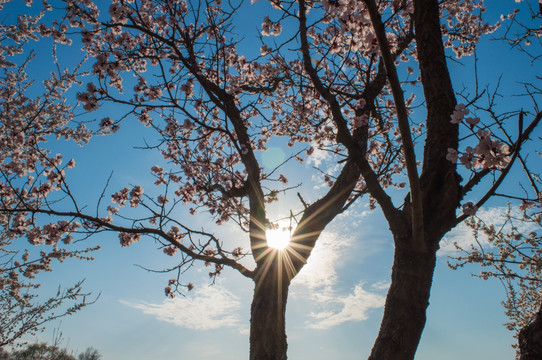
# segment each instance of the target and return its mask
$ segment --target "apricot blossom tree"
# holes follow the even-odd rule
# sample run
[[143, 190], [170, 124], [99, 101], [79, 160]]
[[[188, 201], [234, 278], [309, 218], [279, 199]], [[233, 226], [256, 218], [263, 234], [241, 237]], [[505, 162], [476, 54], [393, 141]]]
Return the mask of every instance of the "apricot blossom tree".
[[[483, 0], [305, 1], [273, 1], [250, 4], [244, 2], [161, 0], [117, 0], [105, 10], [90, 0], [78, 1], [66, 0], [64, 13], [51, 25], [24, 22], [18, 29], [33, 36], [52, 37], [58, 44], [80, 43], [87, 62], [78, 71], [55, 74], [50, 96], [36, 101], [5, 102], [18, 114], [11, 122], [2, 150], [2, 225], [13, 238], [26, 238], [34, 245], [69, 243], [73, 236], [85, 237], [107, 231], [116, 232], [123, 247], [150, 237], [159, 243], [164, 253], [179, 260], [176, 270], [199, 263], [211, 266], [210, 278], [218, 277], [226, 267], [237, 271], [256, 284], [251, 310], [250, 359], [286, 359], [285, 309], [290, 282], [306, 264], [322, 231], [333, 219], [364, 194], [369, 193], [371, 207], [379, 206], [390, 226], [396, 251], [384, 316], [370, 359], [413, 359], [424, 327], [437, 251], [444, 235], [486, 203], [495, 193], [516, 163], [526, 164], [521, 150], [542, 118], [537, 104], [541, 92], [530, 90], [532, 110], [511, 107], [501, 114], [492, 102], [483, 105], [482, 92], [456, 92], [447, 63], [450, 56], [459, 58], [473, 54], [481, 37], [496, 31], [499, 25], [486, 23]], [[46, 150], [55, 136], [72, 139], [83, 144], [94, 134], [111, 134], [136, 119], [159, 137], [158, 143], [147, 147], [161, 153], [164, 162], [150, 168], [156, 188], [150, 191], [139, 184], [103, 191], [95, 211], [89, 211], [69, 188], [69, 171], [76, 163]], [[319, 149], [334, 155], [339, 170], [320, 169], [329, 188], [320, 198], [308, 203], [301, 192], [299, 209], [292, 211], [292, 239], [283, 251], [268, 246], [265, 231], [276, 225], [268, 219], [267, 208], [283, 192], [293, 190], [279, 166], [266, 174], [255, 153], [265, 150], [270, 140], [282, 137], [298, 151], [289, 161], [302, 161]], [[186, 206], [194, 216], [209, 216], [218, 224], [234, 221], [248, 236], [251, 249], [243, 249], [211, 232], [190, 227], [190, 220], [173, 216], [175, 207]], [[238, 34], [238, 11], [245, 6], [270, 6], [268, 15], [262, 19], [260, 51], [255, 55]], [[89, 118], [110, 102], [123, 111], [117, 118], [103, 117], [95, 130], [89, 130], [62, 99], [78, 79], [85, 79], [84, 88], [77, 92], [77, 102], [87, 113], [80, 116]], [[180, 276], [167, 283], [166, 296], [195, 286]], [[252, 268], [240, 259], [248, 256], [255, 260]], [[133, 218], [129, 216], [128, 206], [139, 210]], [[392, 188], [398, 188], [401, 196], [392, 199]], [[423, 92], [423, 101], [418, 105], [414, 97]], [[58, 12], [46, 3], [44, 11]], [[87, 68], [87, 78], [76, 76]], [[49, 113], [53, 106], [66, 107]], [[112, 203], [103, 204], [107, 194]]]
[[501, 280], [506, 292], [506, 298], [502, 303], [510, 320], [505, 326], [514, 332], [519, 341], [513, 346], [518, 348], [518, 359], [535, 359], [540, 356], [540, 329], [542, 300], [541, 245], [540, 225], [542, 216], [538, 198], [533, 201], [524, 200], [520, 208], [512, 208], [510, 204], [507, 211], [502, 214], [500, 219], [492, 219], [488, 222], [479, 218], [471, 217], [466, 222], [467, 226], [472, 229], [475, 242], [467, 248], [455, 244], [460, 252], [449, 265], [454, 269], [465, 266], [470, 263], [479, 264], [482, 268], [479, 274], [474, 275], [484, 280], [495, 279]]
[[[0, 347], [19, 341], [24, 335], [32, 335], [41, 330], [46, 323], [73, 313], [92, 302], [85, 299], [88, 294], [82, 292], [82, 283], [78, 283], [63, 290], [59, 289], [56, 295], [40, 301], [36, 290], [41, 286], [34, 278], [40, 271], [51, 271], [54, 261], [61, 262], [68, 258], [92, 259], [87, 254], [97, 248], [73, 249], [68, 250], [55, 246], [60, 239], [67, 244], [74, 238], [68, 235], [76, 231], [77, 225], [70, 220], [31, 229], [27, 227], [26, 216], [34, 216], [27, 213], [3, 211], [7, 209], [15, 209], [32, 196], [41, 196], [49, 191], [50, 182], [36, 187], [39, 175], [59, 176], [49, 172], [41, 173], [48, 166], [52, 166], [59, 158], [51, 157], [39, 144], [51, 136], [70, 138], [85, 144], [90, 133], [82, 125], [71, 128], [73, 116], [70, 106], [65, 103], [64, 94], [75, 80], [75, 74], [68, 72], [52, 73], [50, 78], [44, 79], [43, 94], [29, 98], [30, 88], [34, 80], [28, 77], [25, 70], [36, 54], [24, 52], [27, 42], [38, 40], [41, 12], [33, 16], [20, 15], [16, 24], [0, 25], [0, 67], [2, 71], [0, 78], [0, 158], [1, 162], [0, 199], [2, 210], [0, 214], [1, 231], [0, 236]], [[37, 252], [25, 250], [19, 244], [22, 236], [35, 245], [47, 243], [47, 248]], [[51, 28], [58, 41], [66, 40], [59, 32]], [[34, 194], [28, 194], [27, 189], [33, 189]]]
[[[479, 264], [483, 269], [476, 276], [484, 280], [497, 279], [503, 284], [506, 296], [502, 303], [509, 320], [505, 325], [510, 330], [515, 332], [514, 337], [518, 339], [518, 343], [513, 345], [516, 349], [517, 358], [524, 360], [536, 359], [542, 356], [542, 309], [541, 241], [540, 231], [542, 195], [540, 174], [529, 169], [524, 158], [520, 156], [518, 160], [525, 175], [525, 181], [521, 183], [521, 192], [512, 195], [508, 192], [497, 192], [495, 195], [508, 199], [507, 210], [495, 218], [483, 219], [476, 216], [470, 217], [465, 223], [472, 230], [474, 241], [468, 248], [455, 244], [460, 252], [449, 265], [453, 270], [471, 263]], [[505, 30], [499, 38], [531, 59], [535, 63], [539, 61], [542, 30], [537, 22], [526, 21], [520, 10], [516, 9], [506, 16], [501, 14], [502, 19], [509, 19], [505, 24]], [[527, 2], [522, 9], [532, 20], [542, 17], [542, 3]], [[524, 84], [527, 96], [540, 93], [540, 87], [529, 82]], [[534, 152], [536, 166], [530, 169], [540, 168], [536, 160], [541, 154], [535, 145]], [[534, 76], [540, 79], [539, 75]]]
[[[249, 61], [237, 53], [235, 40], [230, 27], [235, 8], [227, 10], [218, 3], [189, 5], [183, 2], [114, 2], [105, 18], [92, 2], [67, 2], [66, 24], [56, 20], [51, 27], [38, 20], [54, 9], [45, 3], [45, 11], [33, 20], [21, 14], [14, 31], [25, 31], [29, 37], [52, 37], [59, 45], [69, 45], [69, 26], [80, 32], [84, 51], [93, 63], [89, 72], [95, 79], [78, 92], [77, 99], [85, 111], [91, 112], [107, 101], [126, 106], [126, 115], [119, 119], [103, 118], [93, 133], [75, 115], [75, 108], [66, 104], [66, 94], [84, 72], [60, 72], [44, 82], [46, 93], [42, 98], [32, 99], [26, 95], [27, 79], [23, 67], [9, 73], [6, 94], [2, 157], [2, 225], [9, 238], [25, 238], [35, 246], [53, 246], [51, 254], [42, 254], [43, 261], [37, 266], [26, 265], [26, 254], [14, 267], [29, 278], [37, 271], [50, 270], [50, 260], [79, 255], [69, 247], [76, 237], [82, 238], [105, 231], [117, 231], [121, 246], [128, 246], [146, 236], [159, 242], [165, 254], [179, 257], [179, 269], [198, 261], [213, 267], [209, 275], [215, 278], [228, 266], [256, 282], [251, 315], [251, 359], [277, 359], [286, 357], [286, 342], [284, 317], [288, 287], [291, 280], [305, 264], [321, 231], [355, 196], [360, 174], [353, 162], [348, 162], [327, 193], [312, 204], [304, 203], [303, 209], [296, 215], [298, 224], [293, 236], [298, 240], [282, 252], [267, 245], [266, 230], [272, 226], [266, 215], [266, 204], [277, 200], [278, 192], [286, 190], [287, 178], [276, 169], [268, 174], [263, 173], [255, 155], [257, 149], [263, 150], [267, 141], [275, 135], [301, 134], [283, 125], [278, 127], [264, 115], [266, 104], [278, 87], [290, 82], [286, 62]], [[56, 138], [72, 139], [83, 145], [91, 135], [115, 132], [130, 115], [158, 133], [162, 139], [158, 147], [171, 170], [155, 165], [150, 170], [161, 193], [157, 197], [146, 196], [142, 186], [135, 185], [112, 192], [110, 205], [98, 206], [95, 213], [89, 213], [72, 192], [67, 181], [69, 170], [75, 166], [75, 160], [64, 162], [62, 154], [53, 154], [46, 145]], [[256, 269], [249, 269], [238, 260], [250, 252], [239, 247], [225, 248], [222, 241], [211, 232], [190, 228], [189, 221], [172, 217], [172, 209], [181, 204], [192, 206], [191, 213], [208, 212], [217, 224], [234, 220], [248, 235]], [[191, 289], [193, 285], [178, 278], [169, 282], [165, 294], [171, 296], [184, 287]], [[120, 208], [128, 206], [145, 210], [148, 214], [133, 220], [119, 214]], [[129, 74], [136, 75], [132, 85], [127, 79]], [[148, 66], [151, 76], [143, 76]], [[12, 73], [21, 77], [11, 80]]]
[[[441, 240], [446, 233], [473, 214], [495, 194], [515, 164], [528, 168], [521, 149], [542, 118], [537, 102], [540, 96], [539, 87], [525, 86], [534, 106], [529, 114], [520, 109], [511, 109], [501, 115], [496, 111], [495, 94], [484, 97], [475, 79], [473, 89], [455, 90], [447, 59], [452, 54], [458, 59], [473, 54], [481, 37], [497, 30], [499, 24], [491, 25], [482, 20], [486, 5], [481, 1], [406, 1], [378, 2], [370, 0], [359, 2], [312, 2], [300, 0], [297, 7], [280, 2], [281, 17], [297, 21], [302, 58], [303, 80], [318, 95], [307, 101], [329, 110], [325, 115], [333, 129], [336, 144], [344, 149], [346, 157], [357, 164], [362, 176], [364, 187], [381, 209], [389, 224], [395, 245], [395, 258], [381, 328], [371, 354], [370, 359], [413, 359], [423, 330], [437, 252]], [[408, 193], [403, 201], [395, 201], [386, 189], [395, 174], [404, 174], [408, 180]], [[385, 145], [392, 143], [392, 148], [401, 150], [399, 156], [384, 162], [389, 171], [383, 177], [375, 173], [383, 154], [391, 153]], [[414, 89], [409, 98], [404, 95], [411, 85], [423, 91], [425, 114], [420, 114], [413, 106]], [[367, 100], [366, 95], [372, 90], [368, 80], [384, 76], [387, 84], [376, 98]], [[425, 144], [416, 151], [416, 133], [421, 133]], [[535, 15], [529, 28], [536, 29], [540, 15]], [[400, 78], [400, 70], [405, 68], [407, 73]], [[510, 128], [509, 122], [514, 122], [518, 125]], [[377, 138], [382, 133], [385, 141]]]

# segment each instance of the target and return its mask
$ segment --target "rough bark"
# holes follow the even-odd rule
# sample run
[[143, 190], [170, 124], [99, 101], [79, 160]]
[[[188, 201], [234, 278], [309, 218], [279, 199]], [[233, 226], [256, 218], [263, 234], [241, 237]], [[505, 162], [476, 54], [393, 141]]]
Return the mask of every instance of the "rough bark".
[[457, 149], [458, 139], [458, 126], [449, 122], [456, 103], [442, 42], [438, 1], [434, 0], [415, 0], [415, 33], [420, 70], [427, 109], [426, 125], [427, 129], [422, 170], [420, 179], [423, 213], [424, 243], [420, 245], [411, 235], [412, 223], [410, 204], [407, 199], [401, 216], [389, 223], [395, 242], [395, 255], [390, 287], [387, 297], [381, 327], [370, 357], [373, 360], [409, 360], [413, 359], [425, 325], [434, 269], [436, 264], [436, 253], [443, 235], [455, 226], [455, 213], [461, 198], [460, 178], [456, 171], [456, 165], [446, 159], [447, 148]]
[[282, 260], [283, 253], [275, 248], [274, 254], [270, 254], [271, 260], [265, 266], [261, 268], [255, 280], [255, 289], [251, 309], [250, 332], [250, 360], [287, 360], [287, 344], [285, 328], [285, 314], [288, 290], [290, 281], [285, 274], [287, 263]]
[[414, 243], [408, 234], [396, 239], [394, 262], [392, 269], [391, 284], [387, 295], [381, 327], [370, 356], [369, 360], [402, 360], [413, 359], [426, 321], [426, 310], [429, 304], [429, 298], [436, 258], [436, 251], [421, 252], [413, 250], [411, 245], [403, 246]]
[[[440, 26], [440, 18], [438, 0], [416, 0], [415, 5], [415, 22], [417, 50], [427, 112], [426, 126], [427, 130], [421, 178], [425, 230], [430, 233], [437, 243], [452, 225], [456, 209], [459, 204], [460, 194], [460, 178], [456, 171], [456, 165], [445, 158], [449, 148], [458, 150], [458, 124], [452, 124], [450, 120], [456, 104], [455, 96], [446, 60]], [[427, 228], [431, 223], [436, 225], [431, 230]], [[433, 233], [440, 230], [439, 234]]]
[[542, 306], [541, 306], [533, 322], [521, 330], [518, 337], [518, 341], [520, 354], [520, 360], [538, 360], [542, 359]]

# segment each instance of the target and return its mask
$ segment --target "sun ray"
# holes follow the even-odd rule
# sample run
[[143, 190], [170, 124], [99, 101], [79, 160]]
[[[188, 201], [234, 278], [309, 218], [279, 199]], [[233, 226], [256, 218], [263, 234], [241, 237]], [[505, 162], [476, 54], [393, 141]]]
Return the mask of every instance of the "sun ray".
[[266, 231], [267, 243], [270, 247], [280, 250], [284, 250], [289, 244], [290, 242], [290, 232], [287, 227], [281, 227], [279, 224], [279, 227], [275, 229], [269, 229]]

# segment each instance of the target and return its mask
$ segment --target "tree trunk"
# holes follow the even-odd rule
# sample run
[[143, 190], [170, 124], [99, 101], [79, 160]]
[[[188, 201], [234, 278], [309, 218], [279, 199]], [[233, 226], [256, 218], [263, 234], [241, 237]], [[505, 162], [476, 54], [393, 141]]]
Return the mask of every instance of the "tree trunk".
[[522, 329], [519, 334], [518, 339], [520, 355], [520, 360], [538, 360], [542, 359], [542, 305], [532, 323]]
[[429, 252], [423, 253], [413, 251], [411, 247], [397, 244], [395, 252], [391, 285], [387, 295], [381, 327], [370, 356], [369, 360], [413, 360], [418, 345], [426, 322], [426, 310], [428, 306], [431, 286], [436, 259], [436, 252], [429, 249]]
[[441, 237], [455, 226], [456, 217], [455, 213], [461, 198], [460, 178], [456, 171], [456, 165], [446, 159], [448, 148], [457, 149], [458, 143], [458, 125], [451, 123], [450, 119], [456, 104], [454, 92], [447, 65], [440, 25], [439, 0], [414, 0], [414, 17], [416, 46], [427, 111], [426, 132], [422, 171], [420, 178], [423, 208], [424, 242], [428, 249], [421, 249], [411, 237], [412, 216], [408, 199], [403, 208], [401, 219], [391, 220], [389, 224], [395, 239], [395, 254], [390, 287], [387, 297], [381, 327], [370, 357], [371, 360], [413, 360], [426, 322], [426, 315], [436, 260], [436, 254]]
[[288, 290], [290, 282], [284, 268], [285, 263], [280, 260], [282, 253], [278, 250], [271, 250], [277, 253], [269, 255], [270, 260], [268, 266], [264, 265], [259, 269], [259, 273], [255, 280], [255, 289], [251, 309], [250, 332], [250, 360], [287, 360], [287, 345], [285, 327], [285, 314]]

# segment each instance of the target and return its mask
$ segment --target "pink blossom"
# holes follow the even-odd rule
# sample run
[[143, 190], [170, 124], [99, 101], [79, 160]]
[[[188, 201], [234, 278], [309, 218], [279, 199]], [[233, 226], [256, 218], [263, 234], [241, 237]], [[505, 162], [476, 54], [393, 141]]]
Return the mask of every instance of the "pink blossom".
[[265, 44], [262, 46], [261, 46], [260, 50], [260, 54], [263, 56], [267, 55], [268, 54], [273, 50], [270, 48]]
[[130, 195], [130, 206], [135, 208], [136, 207], [139, 205], [140, 201], [144, 191], [143, 192], [143, 188], [141, 186], [137, 185], [131, 190]]
[[169, 298], [173, 299], [175, 296], [176, 295], [172, 292], [172, 288], [171, 286], [167, 286], [166, 288], [165, 286], [164, 292], [165, 290], [165, 295]]
[[369, 119], [368, 115], [365, 114], [360, 116], [355, 116], [352, 118], [353, 124], [353, 130], [355, 130], [363, 126], [366, 126], [368, 123], [368, 119]]
[[235, 258], [233, 259], [237, 259], [241, 257], [243, 253], [243, 249], [240, 247], [235, 248], [232, 252], [232, 256]]
[[168, 236], [169, 236], [175, 240], [179, 241], [180, 239], [181, 241], [184, 236], [184, 234], [183, 234], [178, 226], [175, 225], [170, 228], [171, 229], [167, 232]]
[[119, 235], [119, 239], [122, 247], [126, 247], [130, 245], [135, 242], [138, 242], [141, 238], [141, 234], [136, 233], [132, 233], [120, 232]]
[[461, 123], [465, 115], [466, 116], [469, 112], [469, 110], [465, 108], [465, 104], [460, 104], [456, 105], [455, 109], [452, 115], [451, 116], [451, 122], [455, 124]]
[[473, 166], [474, 154], [474, 150], [472, 147], [468, 146], [467, 147], [464, 152], [459, 159], [462, 165], [463, 164], [467, 169], [471, 169]]
[[100, 123], [100, 128], [105, 129], [111, 129], [114, 125], [114, 121], [109, 117], [105, 117], [107, 118], [103, 118]]
[[194, 94], [193, 85], [194, 87], [194, 80], [193, 78], [189, 78], [186, 83], [181, 86], [180, 89], [181, 91], [185, 92], [186, 97], [188, 98], [192, 98]]
[[478, 124], [480, 121], [480, 119], [476, 117], [468, 117], [470, 118], [466, 118], [465, 121], [471, 128]]
[[170, 246], [164, 247], [163, 250], [164, 253], [169, 256], [173, 256], [178, 252], [178, 248], [172, 245]]
[[157, 202], [161, 205], [165, 205], [168, 201], [169, 203], [169, 199], [166, 197], [162, 195], [159, 195], [157, 199]]
[[456, 150], [452, 148], [448, 148], [447, 151], [446, 159], [454, 163], [456, 163], [458, 159], [458, 154]]
[[474, 152], [479, 156], [477, 166], [484, 168], [504, 168], [510, 160], [509, 156], [509, 149], [506, 144], [502, 144], [491, 139], [489, 131], [485, 131], [479, 130], [477, 133], [480, 138], [479, 142], [474, 149]]
[[31, 244], [35, 245], [39, 245], [43, 243], [44, 239], [40, 227], [35, 227], [26, 232], [27, 239]]
[[530, 201], [522, 200], [522, 202], [519, 208], [521, 211], [525, 211], [534, 206], [536, 204]]
[[150, 126], [152, 122], [152, 118], [150, 115], [150, 110], [148, 109], [142, 109], [138, 117], [138, 120], [146, 126]]
[[163, 172], [163, 168], [157, 165], [154, 165], [151, 169], [151, 171], [155, 174], [159, 176], [161, 176]]
[[24, 217], [22, 213], [17, 213], [13, 220], [12, 221], [11, 230], [14, 231], [19, 234], [23, 234], [23, 233], [27, 228], [26, 218]]
[[125, 188], [120, 191], [116, 193], [112, 194], [112, 202], [115, 204], [117, 204], [122, 207], [123, 206], [125, 206], [125, 203], [128, 199], [128, 195], [129, 189], [127, 188]]
[[271, 34], [272, 28], [272, 24], [270, 20], [269, 15], [266, 15], [262, 24], [262, 32], [261, 30], [262, 35], [267, 36], [268, 36]]
[[274, 23], [270, 20], [269, 15], [266, 15], [262, 24], [262, 29], [261, 34], [265, 36], [279, 36], [282, 31], [282, 25], [279, 23]]
[[112, 215], [116, 214], [119, 210], [119, 208], [110, 206], [109, 207], [108, 205], [107, 210], [110, 215]]

